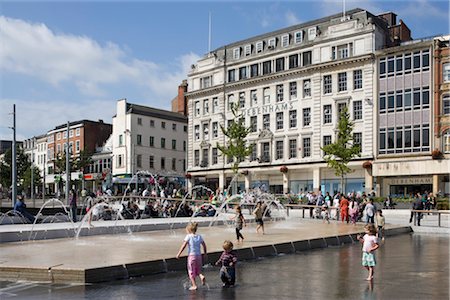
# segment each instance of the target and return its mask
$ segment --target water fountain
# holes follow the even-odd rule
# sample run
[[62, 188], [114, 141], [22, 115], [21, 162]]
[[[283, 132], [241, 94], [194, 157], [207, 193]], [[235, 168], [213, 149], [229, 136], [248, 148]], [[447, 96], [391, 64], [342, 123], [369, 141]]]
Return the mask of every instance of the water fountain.
[[[53, 198], [48, 200], [41, 206], [41, 207], [37, 214], [36, 213], [35, 219], [32, 225], [32, 227], [29, 234], [29, 240], [31, 240], [33, 235], [34, 228], [37, 221], [42, 214], [42, 211], [47, 205], [56, 203], [64, 210], [65, 214], [60, 213], [56, 215], [64, 216], [68, 216], [67, 217], [70, 222], [72, 226], [72, 229], [75, 230], [75, 224], [71, 218], [70, 215], [69, 211], [67, 211], [66, 206], [59, 199]], [[60, 219], [54, 217], [52, 220], [58, 220]], [[45, 218], [49, 220], [49, 217]], [[70, 230], [70, 229], [71, 228], [67, 229]]]
[[10, 210], [5, 213], [0, 213], [0, 224], [4, 224], [5, 220], [5, 219], [9, 221], [10, 222], [6, 224], [15, 224], [15, 219], [18, 218], [19, 218], [20, 222], [20, 224], [27, 224], [28, 222], [26, 218], [19, 212], [15, 210]]
[[[193, 193], [197, 190], [205, 190], [210, 193], [214, 194], [216, 193], [209, 188], [205, 186], [201, 185], [197, 185], [197, 186], [192, 187], [192, 189], [186, 193], [176, 211], [174, 217], [177, 217], [181, 208], [185, 205], [186, 202], [188, 197], [191, 196], [191, 200], [193, 200]], [[175, 223], [174, 221], [171, 223], [170, 230], [173, 230], [174, 224]], [[194, 217], [194, 214], [190, 217], [189, 222], [191, 222], [193, 217]]]

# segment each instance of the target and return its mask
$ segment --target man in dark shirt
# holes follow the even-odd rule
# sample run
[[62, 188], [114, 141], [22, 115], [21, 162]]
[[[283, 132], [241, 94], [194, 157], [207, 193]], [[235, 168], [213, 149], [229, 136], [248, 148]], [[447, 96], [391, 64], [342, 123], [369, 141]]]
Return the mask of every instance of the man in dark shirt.
[[[422, 210], [424, 209], [423, 204], [421, 197], [422, 196], [418, 193], [413, 204], [413, 209], [416, 210]], [[420, 226], [420, 222], [422, 217], [422, 213], [420, 212], [415, 212], [415, 217], [417, 221], [417, 226]]]
[[19, 195], [17, 196], [17, 200], [14, 206], [14, 211], [16, 211], [26, 218], [32, 223], [34, 223], [35, 219], [35, 217], [29, 213], [26, 209], [26, 205], [24, 202], [23, 196]]

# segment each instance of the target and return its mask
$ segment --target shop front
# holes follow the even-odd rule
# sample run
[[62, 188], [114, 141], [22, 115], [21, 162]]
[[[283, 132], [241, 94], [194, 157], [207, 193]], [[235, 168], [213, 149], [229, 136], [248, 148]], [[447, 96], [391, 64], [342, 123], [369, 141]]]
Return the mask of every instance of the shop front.
[[400, 177], [384, 178], [382, 182], [383, 186], [383, 191], [385, 191], [392, 197], [413, 197], [417, 193], [423, 194], [432, 191], [433, 184], [433, 180], [432, 176], [410, 176], [408, 177]]

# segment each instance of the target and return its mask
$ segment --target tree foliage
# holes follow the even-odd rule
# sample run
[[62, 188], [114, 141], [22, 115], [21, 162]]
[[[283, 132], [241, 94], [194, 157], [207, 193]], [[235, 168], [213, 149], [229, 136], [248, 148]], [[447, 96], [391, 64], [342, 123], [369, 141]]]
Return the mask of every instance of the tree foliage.
[[[31, 171], [32, 173], [31, 165], [30, 165], [25, 172], [23, 178], [22, 177], [23, 180], [22, 185], [25, 190], [31, 189]], [[33, 183], [35, 187], [40, 185], [42, 182], [42, 178], [38, 167], [34, 166], [33, 169]]]
[[[0, 183], [5, 187], [9, 188], [12, 184], [12, 149], [8, 149], [4, 155], [4, 159], [0, 163]], [[27, 169], [30, 168], [31, 164], [27, 156], [22, 149], [18, 147], [17, 149], [16, 156], [17, 178], [17, 182], [20, 183], [20, 179], [24, 179], [26, 174]]]
[[[92, 154], [89, 150], [85, 149], [86, 150], [82, 150], [75, 156], [70, 156], [69, 158], [69, 162], [71, 171], [80, 171], [85, 169], [92, 161]], [[60, 173], [65, 173], [66, 169], [66, 154], [65, 152], [61, 152], [56, 155], [55, 163], [55, 167], [59, 174]]]
[[91, 164], [92, 160], [92, 151], [91, 153], [88, 149], [84, 149], [80, 151], [78, 155], [75, 159], [73, 163], [72, 169], [75, 170], [83, 171], [83, 173], [90, 164]]
[[232, 159], [232, 169], [235, 174], [237, 174], [239, 170], [239, 164], [243, 161], [252, 153], [253, 147], [252, 145], [247, 145], [247, 137], [250, 132], [251, 128], [245, 126], [244, 119], [238, 111], [239, 108], [237, 103], [231, 103], [231, 110], [234, 117], [228, 125], [229, 125], [226, 129], [225, 126], [221, 125], [220, 126], [223, 133], [227, 138], [226, 145], [220, 145], [217, 142], [217, 147], [225, 158], [229, 158]]
[[348, 166], [348, 164], [353, 158], [361, 156], [360, 152], [361, 152], [360, 146], [353, 143], [353, 133], [354, 123], [351, 122], [347, 107], [344, 107], [340, 113], [337, 130], [337, 137], [334, 143], [321, 147], [321, 148], [324, 153], [324, 159], [327, 163], [334, 171], [336, 176], [341, 177], [341, 188], [344, 189], [343, 183], [345, 175], [353, 171]]
[[[56, 172], [62, 174], [60, 173], [65, 173], [66, 169], [66, 153], [64, 152], [60, 152], [56, 154], [54, 163], [55, 169]], [[72, 165], [72, 159], [73, 158], [69, 157], [69, 163], [71, 167]]]

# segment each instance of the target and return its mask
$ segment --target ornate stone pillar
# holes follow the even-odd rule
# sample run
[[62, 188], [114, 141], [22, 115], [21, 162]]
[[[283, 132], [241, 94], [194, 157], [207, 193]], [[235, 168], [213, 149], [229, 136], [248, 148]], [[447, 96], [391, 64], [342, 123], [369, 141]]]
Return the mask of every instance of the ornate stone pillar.
[[283, 174], [283, 192], [284, 194], [288, 194], [290, 192], [289, 189], [289, 171], [281, 174]]
[[314, 192], [318, 192], [320, 188], [321, 177], [320, 168], [318, 167], [313, 169], [313, 188]]
[[251, 174], [247, 171], [243, 171], [245, 172], [244, 175], [245, 187], [245, 191], [248, 193], [250, 190], [251, 178]]
[[435, 174], [433, 175], [432, 176], [432, 190], [433, 196], [436, 196], [439, 191], [439, 175]]
[[219, 187], [220, 191], [224, 192], [222, 191], [224, 191], [225, 179], [225, 175], [223, 171], [219, 172]]

